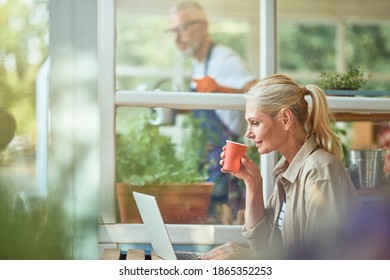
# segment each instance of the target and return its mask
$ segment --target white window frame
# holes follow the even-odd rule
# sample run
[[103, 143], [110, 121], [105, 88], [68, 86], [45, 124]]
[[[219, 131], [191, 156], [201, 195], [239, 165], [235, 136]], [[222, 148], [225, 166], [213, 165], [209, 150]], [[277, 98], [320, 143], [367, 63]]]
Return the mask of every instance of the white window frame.
[[[147, 91], [142, 93], [131, 91], [115, 91], [115, 25], [116, 19], [115, 8], [115, 1], [98, 0], [98, 21], [97, 25], [98, 35], [98, 60], [99, 70], [98, 91], [101, 121], [101, 170], [105, 170], [101, 174], [101, 224], [99, 228], [99, 243], [149, 243], [145, 238], [140, 238], [146, 236], [142, 225], [122, 224], [116, 224], [115, 205], [115, 109], [120, 106], [135, 107], [158, 107], [178, 109], [214, 109], [245, 110], [245, 100], [241, 95], [223, 94], [202, 94], [187, 92], [159, 92]], [[213, 245], [229, 241], [240, 243], [246, 242], [240, 235], [240, 226], [202, 225], [168, 225], [168, 231], [171, 231], [173, 242], [177, 244], [206, 244]], [[262, 0], [264, 18], [269, 26], [275, 26], [274, 22], [275, 2], [270, 0]], [[262, 49], [265, 57], [274, 57], [274, 31], [263, 28], [265, 36], [269, 36], [272, 40], [261, 39], [269, 44]], [[262, 77], [275, 71], [275, 58], [264, 62], [261, 66]], [[182, 230], [187, 231], [201, 230], [205, 233], [212, 233], [212, 236], [205, 234], [196, 240], [192, 238], [193, 234], [179, 234]], [[272, 163], [267, 158], [267, 166], [271, 167]], [[269, 179], [273, 176], [264, 176]], [[274, 184], [270, 181], [269, 186]], [[177, 227], [179, 229], [175, 235]]]

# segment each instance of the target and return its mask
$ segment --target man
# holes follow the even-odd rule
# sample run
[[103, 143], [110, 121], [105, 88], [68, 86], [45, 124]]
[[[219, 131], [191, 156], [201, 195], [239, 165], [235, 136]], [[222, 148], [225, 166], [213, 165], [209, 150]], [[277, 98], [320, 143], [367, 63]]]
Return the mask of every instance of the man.
[[[240, 56], [233, 50], [225, 46], [212, 42], [208, 29], [208, 19], [202, 7], [197, 2], [182, 2], [172, 8], [169, 20], [169, 27], [168, 32], [172, 33], [177, 47], [183, 54], [193, 57], [191, 90], [198, 92], [231, 93], [242, 93], [257, 81]], [[227, 202], [235, 213], [243, 207], [244, 197], [238, 186], [238, 181], [231, 176], [220, 172], [219, 158], [226, 139], [236, 141], [244, 133], [246, 125], [243, 112], [226, 110], [193, 110], [193, 116], [204, 120], [202, 127], [208, 134], [210, 148], [207, 160], [209, 165], [209, 181], [215, 182], [212, 198], [212, 214], [216, 214], [217, 205], [222, 205]]]

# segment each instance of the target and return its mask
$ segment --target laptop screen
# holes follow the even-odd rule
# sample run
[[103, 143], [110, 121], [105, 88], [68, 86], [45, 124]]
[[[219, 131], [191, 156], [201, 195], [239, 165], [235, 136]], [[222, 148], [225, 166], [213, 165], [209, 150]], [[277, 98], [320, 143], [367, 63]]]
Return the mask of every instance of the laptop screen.
[[152, 196], [136, 192], [132, 192], [134, 197], [139, 211], [144, 224], [151, 243], [153, 249], [155, 254], [164, 259], [169, 260], [175, 260], [177, 259], [170, 239], [163, 220], [156, 200], [154, 196]]

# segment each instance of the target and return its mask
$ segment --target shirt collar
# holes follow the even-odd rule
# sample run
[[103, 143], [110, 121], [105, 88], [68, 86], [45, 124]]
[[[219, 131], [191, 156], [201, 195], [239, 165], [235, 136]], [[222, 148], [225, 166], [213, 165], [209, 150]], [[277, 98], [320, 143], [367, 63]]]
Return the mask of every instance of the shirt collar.
[[288, 164], [287, 160], [283, 157], [277, 164], [274, 169], [273, 174], [275, 178], [279, 177], [281, 175], [290, 182], [293, 183], [297, 177], [299, 172], [301, 168], [304, 164], [309, 155], [316, 149], [317, 145], [313, 135], [303, 144], [303, 145], [294, 158], [290, 164]]

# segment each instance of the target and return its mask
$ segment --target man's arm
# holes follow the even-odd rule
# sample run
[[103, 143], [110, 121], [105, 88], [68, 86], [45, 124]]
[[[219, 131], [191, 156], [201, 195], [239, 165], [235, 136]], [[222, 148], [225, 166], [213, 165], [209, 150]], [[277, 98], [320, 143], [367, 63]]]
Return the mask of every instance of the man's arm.
[[193, 79], [193, 80], [196, 84], [196, 91], [199, 92], [204, 92], [225, 93], [243, 93], [250, 89], [256, 82], [257, 84], [257, 80], [254, 80], [247, 83], [243, 88], [237, 89], [223, 86], [218, 84], [214, 79], [209, 76], [205, 76], [204, 78], [200, 79]]

